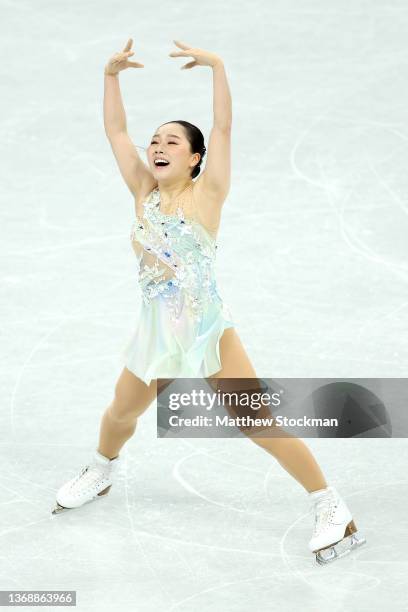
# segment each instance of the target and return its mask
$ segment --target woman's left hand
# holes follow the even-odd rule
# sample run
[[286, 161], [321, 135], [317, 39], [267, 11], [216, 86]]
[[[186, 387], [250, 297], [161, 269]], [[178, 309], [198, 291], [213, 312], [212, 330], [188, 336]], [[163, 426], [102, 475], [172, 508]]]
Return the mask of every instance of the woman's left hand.
[[197, 65], [209, 66], [214, 67], [216, 63], [221, 62], [221, 58], [217, 55], [213, 53], [197, 48], [191, 48], [190, 46], [179, 41], [174, 40], [173, 42], [181, 49], [184, 51], [175, 51], [170, 53], [169, 56], [173, 57], [186, 56], [191, 56], [195, 59], [181, 67], [181, 69], [188, 69], [193, 67]]

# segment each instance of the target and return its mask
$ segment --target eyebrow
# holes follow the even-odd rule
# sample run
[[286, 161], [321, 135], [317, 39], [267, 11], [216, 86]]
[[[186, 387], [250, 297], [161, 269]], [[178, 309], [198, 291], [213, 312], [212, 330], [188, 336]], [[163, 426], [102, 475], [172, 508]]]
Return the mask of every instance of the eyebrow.
[[[174, 134], [168, 134], [169, 137], [173, 137], [180, 138], [180, 137]], [[156, 137], [160, 136], [159, 134], [155, 134], [153, 137], [153, 138]]]

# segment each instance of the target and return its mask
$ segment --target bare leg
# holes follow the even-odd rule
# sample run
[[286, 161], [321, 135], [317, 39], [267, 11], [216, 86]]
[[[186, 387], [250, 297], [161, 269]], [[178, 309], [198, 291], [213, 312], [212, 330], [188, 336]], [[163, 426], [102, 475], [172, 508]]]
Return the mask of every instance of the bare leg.
[[137, 419], [150, 405], [156, 397], [156, 380], [152, 380], [149, 386], [148, 386], [125, 367], [122, 372], [116, 384], [115, 388], [114, 399], [103, 414], [100, 428], [98, 452], [107, 457], [112, 459], [118, 455], [120, 450], [127, 440], [134, 434], [137, 424]]
[[[312, 453], [301, 439], [285, 434], [289, 437], [274, 437], [271, 430], [271, 437], [264, 437], [248, 436], [254, 442], [274, 456], [286, 471], [290, 474], [309, 492], [325, 488], [328, 486], [323, 474]], [[235, 328], [228, 328], [224, 332], [220, 342], [220, 354], [222, 369], [207, 380], [221, 378], [248, 378], [257, 379], [256, 373], [237, 333]]]

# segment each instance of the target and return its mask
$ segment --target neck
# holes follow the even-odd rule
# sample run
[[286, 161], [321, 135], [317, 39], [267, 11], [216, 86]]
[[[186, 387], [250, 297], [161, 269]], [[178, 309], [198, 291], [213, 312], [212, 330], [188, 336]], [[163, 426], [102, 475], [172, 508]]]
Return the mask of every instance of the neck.
[[160, 199], [163, 205], [166, 206], [170, 203], [182, 193], [192, 182], [192, 178], [181, 178], [177, 180], [173, 180], [168, 181], [158, 180], [158, 186], [160, 193]]

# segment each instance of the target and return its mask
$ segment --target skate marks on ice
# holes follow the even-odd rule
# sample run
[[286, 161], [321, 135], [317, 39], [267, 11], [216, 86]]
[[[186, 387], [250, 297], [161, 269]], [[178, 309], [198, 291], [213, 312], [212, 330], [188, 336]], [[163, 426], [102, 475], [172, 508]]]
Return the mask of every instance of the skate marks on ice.
[[[389, 583], [391, 573], [401, 567], [401, 575], [407, 570], [407, 561], [397, 557], [393, 542], [389, 542], [388, 546], [384, 544], [384, 531], [377, 526], [382, 520], [377, 513], [359, 510], [356, 514], [360, 534], [367, 537], [367, 544], [340, 559], [338, 563], [329, 563], [325, 566], [316, 566], [310, 552], [301, 559], [312, 559], [314, 567], [313, 571], [304, 571], [304, 564], [298, 564], [299, 555], [289, 552], [289, 541], [293, 542], [292, 548], [297, 551], [299, 537], [304, 531], [300, 526], [309, 521], [312, 513], [310, 511], [302, 515], [290, 524], [285, 531], [280, 542], [280, 554], [285, 565], [297, 579], [313, 589], [319, 589], [319, 595], [323, 597], [333, 611], [337, 610], [343, 612], [345, 603], [342, 599], [348, 597], [352, 588], [358, 583], [358, 590], [360, 595], [379, 587], [383, 594], [383, 587], [385, 582]], [[403, 486], [406, 490], [408, 481], [393, 481], [388, 483], [369, 486], [344, 496], [345, 501], [358, 496], [368, 501], [366, 508], [373, 508], [375, 504], [370, 502], [375, 491], [380, 490], [382, 500], [387, 495], [381, 491], [394, 488], [399, 492]], [[394, 522], [388, 510], [385, 508], [381, 511], [388, 516], [390, 524]], [[388, 558], [388, 550], [394, 550], [394, 559]], [[393, 497], [391, 494], [390, 498], [391, 510]], [[338, 607], [333, 607], [335, 599]], [[340, 571], [342, 580], [338, 581]]]
[[[308, 551], [303, 555], [288, 554], [284, 545], [286, 537], [297, 523], [304, 522], [305, 518], [309, 519], [311, 525], [310, 513], [303, 515], [288, 527], [278, 546], [273, 537], [277, 530], [276, 518], [273, 514], [264, 512], [255, 513], [241, 508], [239, 504], [226, 503], [222, 497], [219, 501], [210, 495], [201, 481], [192, 483], [182, 468], [195, 457], [200, 455], [218, 463], [224, 463], [230, 467], [235, 466], [240, 472], [247, 469], [247, 465], [235, 463], [200, 449], [183, 440], [183, 444], [189, 447], [192, 452], [176, 461], [173, 467], [172, 472], [178, 483], [190, 494], [213, 506], [218, 507], [230, 514], [234, 513], [256, 515], [261, 519], [270, 521], [271, 544], [269, 553], [232, 547], [206, 546], [221, 551], [244, 553], [248, 559], [248, 555], [264, 555], [266, 561], [274, 571], [262, 574], [261, 566], [257, 565], [256, 575], [246, 579], [223, 581], [219, 584], [205, 588], [177, 601], [166, 608], [166, 612], [174, 612], [178, 609], [182, 610], [192, 604], [198, 606], [214, 597], [226, 597], [233, 593], [237, 598], [241, 587], [245, 590], [246, 596], [254, 589], [254, 596], [259, 597], [260, 586], [270, 599], [276, 593], [275, 589], [286, 588], [294, 583], [292, 578], [299, 579], [314, 590], [318, 587], [317, 600], [325, 599], [331, 610], [345, 610], [334, 606], [333, 595], [348, 596], [347, 582], [358, 581], [367, 590], [378, 587], [382, 580], [361, 571], [355, 571], [355, 564], [349, 569], [345, 563], [337, 567], [334, 584], [330, 589], [326, 586], [321, 589], [321, 569], [316, 565], [313, 554]], [[334, 592], [339, 584], [338, 571], [340, 566], [342, 576], [346, 578], [339, 593]], [[248, 467], [248, 471], [259, 474], [265, 474], [264, 470]], [[293, 564], [300, 564], [304, 569], [300, 572]], [[297, 550], [302, 549], [302, 545], [297, 537]], [[278, 557], [283, 559], [284, 567], [280, 563], [276, 565]], [[307, 538], [304, 537], [303, 547], [307, 550]], [[194, 541], [191, 545], [203, 546], [200, 542]], [[254, 534], [252, 540], [259, 538], [259, 534]], [[324, 570], [325, 581], [327, 579], [327, 570]], [[228, 487], [228, 493], [232, 492]]]
[[[341, 177], [337, 177], [332, 183], [325, 173], [320, 158], [315, 157], [323, 180], [317, 180], [306, 174], [301, 170], [296, 160], [296, 151], [306, 140], [309, 133], [313, 136], [312, 129], [314, 125], [321, 123], [325, 120], [329, 123], [336, 123], [336, 116], [329, 111], [316, 118], [311, 124], [299, 137], [292, 149], [290, 156], [291, 166], [295, 174], [309, 184], [322, 189], [325, 193], [329, 203], [338, 218], [342, 236], [349, 249], [364, 258], [384, 266], [402, 280], [408, 281], [408, 262], [400, 264], [395, 261], [382, 256], [355, 234], [352, 227], [346, 221], [344, 204], [355, 189], [354, 184], [345, 195], [340, 195]], [[408, 216], [408, 208], [397, 194], [378, 173], [369, 159], [365, 156], [363, 169], [369, 168], [376, 177], [379, 183], [388, 193], [392, 202]], [[368, 124], [374, 128], [382, 128], [395, 135], [400, 139], [408, 142], [408, 137], [400, 131], [395, 129], [388, 125], [377, 122], [368, 121], [364, 118], [358, 121], [359, 124]], [[337, 208], [335, 196], [343, 198]], [[350, 173], [357, 176], [355, 166]], [[351, 122], [348, 118], [344, 117], [343, 122]], [[370, 212], [370, 208], [366, 207], [365, 211]]]
[[[346, 175], [334, 153], [331, 162], [334, 166], [335, 177], [329, 177], [324, 167], [325, 159], [317, 153], [315, 157], [316, 166], [321, 174], [318, 178], [304, 172], [296, 159], [298, 151], [302, 146], [308, 150], [308, 139], [312, 140], [312, 151], [314, 146], [313, 141], [317, 136], [317, 128], [325, 122], [331, 125], [341, 122], [348, 124], [354, 123], [359, 127], [363, 126], [368, 130], [376, 131], [381, 130], [389, 136], [394, 136], [397, 142], [408, 143], [408, 136], [391, 124], [369, 120], [365, 117], [350, 117], [329, 109], [314, 119], [299, 136], [290, 153], [290, 162], [294, 173], [308, 184], [323, 190], [329, 204], [337, 218], [341, 237], [351, 252], [393, 275], [405, 285], [408, 280], [408, 261], [398, 261], [402, 256], [396, 252], [393, 257], [391, 251], [399, 243], [397, 239], [387, 244], [387, 254], [381, 254], [379, 244], [375, 243], [375, 248], [362, 238], [362, 235], [375, 236], [375, 231], [365, 227], [359, 227], [359, 219], [355, 222], [346, 219], [346, 215], [360, 210], [371, 216], [375, 210], [384, 209], [390, 217], [399, 212], [408, 217], [408, 207], [398, 193], [385, 178], [385, 173], [381, 174], [378, 168], [383, 160], [388, 161], [390, 156], [388, 147], [385, 155], [375, 160], [376, 167], [369, 155], [364, 155], [361, 160], [357, 157]], [[359, 346], [369, 334], [371, 329], [375, 329], [378, 323], [388, 320], [393, 321], [393, 317], [408, 306], [408, 301], [402, 301], [395, 306], [386, 305], [386, 310], [380, 311], [381, 303], [373, 314], [366, 317], [355, 337], [355, 341]], [[361, 197], [358, 193], [360, 176], [369, 171], [378, 186], [378, 192], [384, 195], [384, 204], [376, 205], [368, 205], [360, 204]], [[401, 291], [401, 297], [405, 297], [405, 293]], [[356, 193], [360, 200], [356, 201]], [[383, 236], [387, 236], [385, 228]], [[349, 207], [348, 200], [352, 200]], [[397, 351], [394, 356], [398, 357]]]

